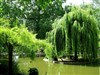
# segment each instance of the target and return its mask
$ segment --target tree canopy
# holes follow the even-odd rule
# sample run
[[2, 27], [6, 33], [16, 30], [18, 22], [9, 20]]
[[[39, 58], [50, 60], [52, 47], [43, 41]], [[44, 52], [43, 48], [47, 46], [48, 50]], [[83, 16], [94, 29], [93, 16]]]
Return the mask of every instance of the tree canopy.
[[[86, 10], [82, 9], [79, 7], [72, 7], [70, 12], [66, 13], [61, 19], [59, 19], [53, 24], [54, 30], [51, 31], [49, 35], [49, 38], [52, 43], [54, 39], [54, 43], [53, 43], [58, 51], [62, 50], [65, 46], [64, 44], [65, 40], [66, 40], [66, 45], [67, 45], [65, 49], [67, 49], [68, 53], [68, 54], [73, 55], [74, 55], [76, 61], [79, 55], [80, 56], [86, 60], [90, 60], [95, 59], [97, 58], [98, 46], [98, 23], [94, 16], [91, 14], [91, 10]], [[62, 28], [63, 26], [63, 30]], [[51, 35], [51, 39], [50, 37]], [[53, 35], [53, 39], [52, 37]], [[66, 39], [65, 38], [66, 36]]]
[[36, 0], [33, 1], [29, 0], [18, 0], [10, 1], [2, 0], [0, 3], [0, 10], [1, 8], [0, 13], [1, 11], [0, 16], [0, 17], [4, 17], [10, 19], [12, 27], [16, 24], [14, 24], [17, 20], [18, 24], [17, 25], [23, 24], [23, 23], [27, 26], [29, 30], [33, 31], [33, 33], [37, 33], [37, 36], [35, 37], [42, 39], [44, 39], [46, 34], [46, 32], [50, 31], [52, 28], [51, 29], [51, 24], [52, 24], [55, 18], [63, 16], [64, 12], [63, 8], [62, 7], [62, 2], [64, 1], [58, 0], [54, 0], [56, 1], [52, 0], [42, 1], [38, 0], [34, 1]]

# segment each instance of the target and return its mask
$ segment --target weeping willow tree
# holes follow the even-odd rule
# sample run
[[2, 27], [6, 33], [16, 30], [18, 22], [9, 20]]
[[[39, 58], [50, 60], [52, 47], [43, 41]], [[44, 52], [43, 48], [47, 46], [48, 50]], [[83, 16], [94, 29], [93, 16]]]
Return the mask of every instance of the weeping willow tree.
[[80, 55], [83, 59], [88, 60], [96, 59], [97, 58], [98, 46], [98, 31], [97, 22], [93, 15], [92, 14], [91, 15], [92, 11], [87, 9], [88, 10], [81, 9], [83, 8], [76, 7], [72, 7], [70, 12], [66, 13], [65, 14], [62, 18], [55, 21], [52, 26], [53, 30], [48, 33], [49, 42], [51, 42], [54, 47], [54, 49], [59, 57], [63, 51], [66, 50], [67, 50], [67, 55], [72, 56], [74, 56], [74, 59], [77, 60]]
[[62, 20], [66, 20], [64, 19], [58, 19], [56, 20], [55, 21], [52, 25], [52, 28], [53, 30], [47, 33], [47, 37], [49, 42], [53, 45], [53, 58], [58, 57], [62, 57], [64, 53], [66, 45], [66, 39], [65, 30], [63, 25], [66, 25], [64, 23], [66, 22]]
[[66, 27], [67, 43], [67, 48], [69, 52], [69, 54], [74, 54], [75, 60], [77, 60], [78, 56], [81, 55], [81, 57], [87, 60], [96, 59], [97, 57], [97, 52], [98, 48], [97, 50], [98, 44], [98, 33], [97, 22], [95, 18], [90, 14], [92, 12], [90, 11], [86, 10], [88, 11], [78, 8], [72, 8], [71, 12], [69, 12], [66, 16]]
[[55, 44], [58, 56], [62, 55], [63, 50], [65, 50], [65, 33], [63, 28], [62, 27], [58, 27], [55, 34]]

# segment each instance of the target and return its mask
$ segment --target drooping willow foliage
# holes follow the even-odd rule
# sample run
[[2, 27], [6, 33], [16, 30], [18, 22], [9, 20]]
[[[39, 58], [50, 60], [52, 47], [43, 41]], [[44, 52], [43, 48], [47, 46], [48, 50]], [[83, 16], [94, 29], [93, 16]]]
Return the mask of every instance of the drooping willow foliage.
[[52, 25], [53, 30], [47, 33], [47, 36], [50, 43], [52, 43], [53, 47], [54, 45], [53, 50], [54, 50], [53, 55], [56, 55], [52, 57], [58, 56], [59, 58], [59, 56], [62, 57], [64, 53], [66, 44], [66, 39], [65, 30], [63, 25], [65, 25], [65, 21], [64, 22], [63, 24], [63, 20], [64, 20], [66, 20], [62, 18], [62, 19], [55, 20], [55, 21]]
[[64, 49], [65, 51], [65, 33], [63, 28], [62, 27], [58, 27], [55, 33], [55, 44], [58, 55], [60, 55], [61, 54]]
[[60, 55], [59, 52], [60, 54], [63, 50], [67, 49], [69, 55], [73, 55], [75, 58], [76, 61], [80, 55], [83, 59], [88, 60], [96, 59], [97, 58], [97, 54], [98, 48], [97, 50], [98, 44], [98, 33], [97, 22], [95, 18], [91, 15], [91, 11], [87, 10], [84, 10], [78, 7], [79, 8], [73, 7], [70, 12], [66, 13], [65, 14], [62, 18], [54, 22], [52, 26], [53, 28], [53, 30], [52, 31], [48, 33], [49, 42], [51, 42], [54, 46], [54, 50], [56, 50], [58, 55]]
[[91, 15], [90, 16], [90, 12], [85, 10], [83, 10], [79, 8], [73, 8], [75, 9], [71, 9], [73, 10], [67, 14], [66, 19], [66, 32], [68, 41], [67, 43], [69, 52], [73, 54], [74, 53], [75, 59], [76, 61], [79, 54], [85, 59], [88, 59], [89, 60], [97, 58], [97, 54], [98, 40], [98, 32], [96, 19]]

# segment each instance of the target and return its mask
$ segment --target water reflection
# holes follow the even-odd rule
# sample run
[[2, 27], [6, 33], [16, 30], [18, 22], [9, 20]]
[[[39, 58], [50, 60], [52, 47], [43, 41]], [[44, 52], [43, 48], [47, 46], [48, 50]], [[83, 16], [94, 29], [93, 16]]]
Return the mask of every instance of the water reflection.
[[55, 63], [47, 62], [43, 61], [43, 58], [39, 57], [40, 58], [36, 58], [32, 63], [32, 66], [30, 67], [34, 67], [38, 68], [39, 72], [39, 75], [100, 75], [99, 71], [100, 69], [100, 67], [96, 66], [95, 67], [91, 66], [85, 66], [87, 65], [81, 66], [83, 65], [66, 65], [62, 63]]

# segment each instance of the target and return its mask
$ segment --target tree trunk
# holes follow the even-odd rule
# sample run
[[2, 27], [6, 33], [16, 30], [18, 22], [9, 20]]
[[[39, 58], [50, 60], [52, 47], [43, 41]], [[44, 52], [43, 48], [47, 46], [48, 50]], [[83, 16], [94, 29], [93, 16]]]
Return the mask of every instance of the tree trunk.
[[8, 64], [9, 62], [9, 75], [12, 75], [13, 70], [12, 67], [13, 61], [12, 60], [13, 58], [12, 57], [13, 45], [10, 43], [9, 42], [7, 46], [8, 48], [9, 61]]
[[70, 56], [72, 56], [72, 45], [71, 36], [68, 41], [69, 41], [68, 44], [68, 48]]
[[75, 41], [75, 54], [74, 59], [76, 62], [78, 57], [77, 54], [77, 41]]
[[77, 55], [77, 50], [75, 48], [75, 59], [74, 57], [75, 61], [77, 61], [78, 56]]

